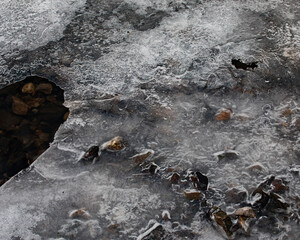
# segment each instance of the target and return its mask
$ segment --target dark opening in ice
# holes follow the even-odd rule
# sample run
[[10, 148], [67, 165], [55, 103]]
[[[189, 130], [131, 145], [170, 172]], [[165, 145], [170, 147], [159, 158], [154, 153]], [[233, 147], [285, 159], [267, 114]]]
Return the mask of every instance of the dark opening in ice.
[[23, 169], [28, 167], [39, 156], [49, 147], [49, 143], [53, 141], [55, 133], [59, 127], [68, 117], [69, 111], [63, 104], [64, 100], [63, 90], [52, 82], [43, 78], [35, 76], [30, 76], [24, 80], [8, 86], [0, 90], [0, 186], [13, 176]]

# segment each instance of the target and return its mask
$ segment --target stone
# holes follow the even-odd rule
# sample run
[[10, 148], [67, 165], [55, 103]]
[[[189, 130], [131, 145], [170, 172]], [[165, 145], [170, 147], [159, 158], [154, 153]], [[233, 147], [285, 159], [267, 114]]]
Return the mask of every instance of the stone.
[[220, 109], [215, 116], [215, 120], [220, 121], [226, 121], [230, 119], [231, 118], [231, 114], [233, 113], [232, 109], [228, 108], [222, 108], [224, 109]]
[[23, 116], [27, 115], [29, 108], [29, 106], [24, 102], [20, 99], [14, 96], [12, 98], [12, 110], [14, 114]]
[[272, 191], [278, 193], [282, 193], [290, 189], [289, 188], [289, 187], [285, 185], [281, 179], [274, 179], [271, 184], [272, 187]]
[[35, 93], [35, 88], [34, 84], [30, 82], [31, 83], [27, 83], [23, 86], [21, 91], [23, 92], [21, 93], [28, 94], [34, 95]]
[[178, 182], [180, 179], [180, 175], [176, 172], [172, 173], [172, 174], [169, 178], [168, 176], [168, 180], [172, 183], [178, 183]]
[[245, 207], [237, 209], [234, 213], [234, 215], [239, 216], [250, 218], [256, 218], [256, 216], [252, 208], [250, 207]]
[[220, 209], [220, 208], [215, 207], [211, 209], [210, 216], [211, 219], [214, 220], [217, 225], [221, 226], [221, 227], [228, 237], [232, 236], [233, 233], [232, 233], [231, 229], [233, 225], [231, 218], [227, 215], [228, 214]]
[[231, 150], [227, 150], [223, 151], [217, 152], [213, 154], [219, 161], [224, 160], [234, 160], [239, 158], [239, 153], [237, 151]]
[[36, 87], [36, 91], [41, 92], [47, 95], [50, 95], [51, 94], [53, 89], [52, 84], [48, 83], [41, 83]]
[[69, 213], [69, 217], [75, 219], [75, 218], [78, 219], [82, 218], [84, 219], [88, 219], [90, 216], [90, 214], [83, 208], [81, 209], [74, 210]]
[[152, 156], [154, 152], [152, 151], [154, 150], [148, 150], [142, 153], [138, 154], [137, 154], [130, 158], [136, 163], [139, 164], [143, 162], [148, 158], [150, 158], [150, 156]]
[[92, 161], [96, 158], [98, 157], [99, 147], [97, 146], [91, 146], [85, 153], [81, 159], [79, 160], [82, 161]]
[[235, 203], [240, 203], [246, 200], [246, 199], [248, 195], [246, 189], [242, 188], [231, 188], [225, 192], [225, 198], [226, 202]]
[[109, 141], [103, 144], [101, 148], [102, 152], [104, 150], [112, 152], [123, 150], [125, 148], [125, 144], [123, 138], [119, 136], [118, 136], [116, 137], [115, 137]]
[[187, 199], [192, 200], [197, 200], [202, 199], [200, 198], [204, 195], [199, 191], [194, 189], [187, 189], [184, 191], [184, 195], [185, 195]]

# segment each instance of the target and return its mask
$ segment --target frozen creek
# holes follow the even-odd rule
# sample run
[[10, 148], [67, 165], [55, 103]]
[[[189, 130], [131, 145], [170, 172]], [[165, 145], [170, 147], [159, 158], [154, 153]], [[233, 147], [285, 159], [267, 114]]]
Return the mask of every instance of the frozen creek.
[[[27, 169], [22, 171], [0, 188], [0, 239], [57, 239], [221, 239], [225, 237], [239, 239], [299, 239], [300, 177], [300, 111], [299, 106], [300, 82], [300, 3], [296, 0], [123, 0], [45, 0], [3, 0], [0, 7], [0, 86], [4, 87], [27, 77], [36, 75], [49, 79], [65, 91], [65, 106], [70, 109], [70, 116], [57, 132], [51, 146]], [[239, 229], [229, 236], [207, 216], [207, 209], [215, 206], [230, 214], [241, 207], [254, 205], [259, 194], [252, 194], [264, 180], [263, 190], [270, 195], [275, 191], [285, 205], [274, 208], [274, 198], [266, 206], [255, 211], [256, 217], [250, 223], [250, 232], [246, 233]], [[93, 164], [85, 164], [77, 161], [90, 146], [102, 144], [116, 136], [122, 136], [126, 141], [125, 150], [115, 153], [105, 153]], [[185, 178], [188, 170], [198, 171], [208, 177], [209, 185], [207, 190], [201, 190], [200, 200], [189, 200], [183, 192], [192, 187]], [[154, 171], [147, 172], [130, 157], [146, 151], [152, 154], [144, 161], [160, 166]], [[168, 178], [175, 172], [179, 173], [180, 180], [172, 183]], [[156, 229], [156, 234], [146, 235], [152, 229]], [[218, 115], [222, 109], [228, 114]]]

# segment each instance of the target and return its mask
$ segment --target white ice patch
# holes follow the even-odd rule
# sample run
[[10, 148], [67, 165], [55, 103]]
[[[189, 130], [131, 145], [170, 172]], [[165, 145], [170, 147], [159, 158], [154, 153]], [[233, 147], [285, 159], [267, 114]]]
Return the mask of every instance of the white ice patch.
[[15, 49], [22, 50], [26, 49], [31, 50], [43, 45], [50, 41], [55, 41], [62, 37], [63, 31], [74, 15], [75, 11], [84, 6], [86, 0], [66, 0], [62, 1], [58, 0], [20, 0], [16, 1], [6, 0], [1, 1], [0, 14], [1, 18], [0, 23], [0, 45], [2, 53], [4, 53]]

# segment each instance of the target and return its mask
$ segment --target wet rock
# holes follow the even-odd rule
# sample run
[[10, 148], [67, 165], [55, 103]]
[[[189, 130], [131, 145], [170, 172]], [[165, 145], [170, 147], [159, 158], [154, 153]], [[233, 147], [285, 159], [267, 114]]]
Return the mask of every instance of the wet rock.
[[268, 194], [264, 192], [261, 188], [257, 188], [252, 194], [252, 197], [255, 199], [253, 204], [252, 205], [255, 210], [260, 211], [268, 204], [270, 198]]
[[97, 146], [93, 146], [88, 149], [80, 160], [81, 161], [92, 161], [96, 158], [98, 158], [99, 147]]
[[208, 178], [204, 175], [198, 171], [196, 172], [192, 171], [188, 171], [188, 177], [190, 181], [191, 181], [193, 185], [196, 189], [204, 191], [207, 190], [208, 184]]
[[36, 87], [36, 91], [39, 92], [41, 92], [47, 95], [50, 95], [51, 94], [53, 89], [52, 84], [48, 83], [41, 83]]
[[139, 164], [143, 162], [147, 159], [151, 157], [149, 156], [152, 156], [154, 152], [153, 150], [148, 150], [142, 153], [138, 154], [137, 154], [130, 158], [136, 163]]
[[184, 192], [185, 197], [190, 200], [197, 200], [201, 199], [203, 195], [200, 191], [193, 189], [186, 189]]
[[169, 177], [168, 178], [169, 181], [174, 184], [179, 182], [180, 178], [180, 174], [177, 173], [177, 172], [173, 172], [175, 173], [171, 173], [173, 174]]
[[220, 121], [226, 121], [230, 119], [231, 118], [231, 114], [233, 113], [232, 109], [228, 108], [222, 108], [224, 109], [220, 109], [215, 116], [215, 120]]
[[272, 191], [278, 193], [283, 193], [288, 190], [289, 190], [289, 187], [285, 185], [281, 179], [274, 179], [271, 184], [272, 186]]
[[109, 141], [105, 143], [101, 146], [101, 150], [103, 151], [104, 150], [112, 152], [123, 150], [125, 147], [125, 142], [122, 137], [118, 136], [116, 137], [115, 137]]
[[121, 226], [118, 224], [111, 224], [109, 225], [108, 225], [106, 229], [111, 233], [113, 233], [113, 234], [117, 232], [118, 232], [118, 228]]
[[286, 210], [290, 205], [280, 196], [279, 195], [272, 192], [270, 192], [270, 200], [267, 206], [268, 209], [272, 211], [279, 212], [277, 211], [281, 212], [282, 210]]
[[246, 189], [242, 188], [234, 188], [227, 190], [225, 193], [225, 198], [226, 202], [237, 203], [239, 203], [245, 201], [248, 195]]
[[41, 104], [45, 102], [45, 99], [43, 98], [35, 98], [31, 96], [27, 96], [23, 97], [24, 102], [31, 108], [36, 108], [40, 107]]
[[234, 160], [239, 158], [239, 153], [237, 151], [231, 150], [225, 150], [227, 151], [223, 151], [217, 152], [213, 154], [218, 160], [218, 161], [227, 160]]
[[248, 167], [247, 166], [247, 170], [253, 173], [258, 173], [264, 171], [265, 169], [263, 165], [259, 163], [251, 165]]
[[73, 218], [80, 219], [88, 219], [90, 216], [90, 214], [83, 208], [81, 209], [74, 210], [69, 213], [69, 217], [75, 219]]
[[162, 219], [166, 221], [171, 219], [171, 217], [169, 211], [165, 210], [162, 212]]
[[34, 95], [35, 93], [35, 88], [34, 84], [30, 82], [31, 83], [26, 83], [22, 88], [21, 90], [23, 92], [21, 93], [28, 94]]
[[248, 218], [256, 218], [256, 216], [252, 208], [250, 207], [245, 207], [237, 209], [234, 213], [234, 215], [239, 216], [245, 217]]
[[223, 211], [219, 208], [215, 207], [210, 210], [210, 216], [211, 220], [215, 222], [218, 226], [220, 226], [225, 233], [227, 237], [228, 237], [232, 236], [233, 232], [232, 233], [231, 229], [233, 225], [231, 218], [226, 214], [227, 213]]
[[238, 219], [237, 221], [239, 226], [242, 230], [244, 233], [249, 234], [250, 230], [250, 221], [247, 217], [239, 216], [238, 215]]
[[152, 163], [146, 166], [146, 167], [142, 169], [142, 172], [146, 173], [155, 174], [159, 171], [160, 167], [156, 164], [154, 163]]
[[23, 116], [27, 115], [29, 108], [29, 106], [24, 102], [20, 99], [14, 96], [12, 98], [12, 110], [14, 114]]

